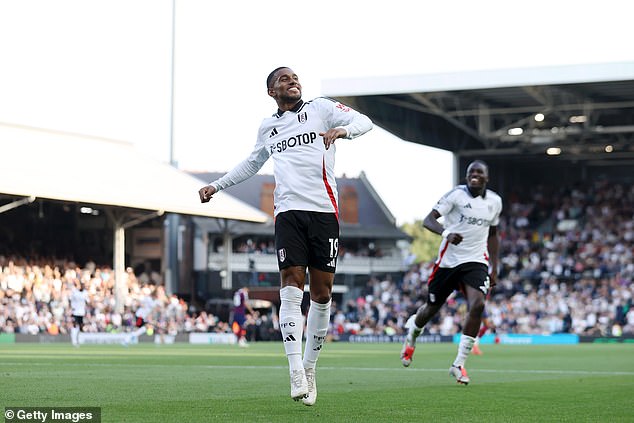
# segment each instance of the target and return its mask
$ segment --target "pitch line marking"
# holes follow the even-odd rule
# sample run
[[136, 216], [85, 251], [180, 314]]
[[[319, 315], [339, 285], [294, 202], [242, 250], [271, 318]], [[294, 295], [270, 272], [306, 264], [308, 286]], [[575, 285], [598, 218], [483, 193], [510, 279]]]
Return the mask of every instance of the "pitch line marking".
[[[523, 370], [510, 369], [508, 370], [484, 369], [474, 369], [473, 373], [495, 373], [550, 374], [589, 375], [619, 375], [634, 376], [634, 372], [620, 371], [595, 371], [573, 370], [541, 370], [537, 369]], [[448, 372], [445, 368], [411, 368], [406, 369], [398, 368], [350, 367], [336, 367], [318, 366], [318, 370], [328, 370], [339, 371], [343, 370], [352, 371], [387, 371], [392, 372], [396, 371], [419, 372]], [[239, 366], [209, 365], [204, 367], [212, 369], [216, 368], [219, 369], [287, 369], [287, 366]]]
[[[507, 370], [497, 369], [472, 369], [473, 373], [484, 373], [543, 374], [575, 375], [614, 376], [634, 376], [634, 371], [603, 371], [581, 370], [549, 370], [531, 369], [523, 370], [511, 369]], [[170, 364], [168, 365], [158, 364], [118, 363], [91, 363], [90, 366], [127, 367], [176, 367], [174, 366], [214, 369], [288, 369], [288, 366], [254, 366], [232, 365], [200, 365]], [[410, 367], [406, 369], [401, 367], [388, 368], [372, 367], [343, 367], [319, 366], [318, 370], [337, 371], [345, 370], [350, 371], [363, 371], [392, 372], [396, 371], [411, 372], [447, 372], [446, 368], [414, 368]], [[3, 361], [0, 365], [36, 366], [51, 365], [48, 363], [28, 363]], [[78, 363], [55, 363], [56, 366], [71, 366], [76, 367]]]

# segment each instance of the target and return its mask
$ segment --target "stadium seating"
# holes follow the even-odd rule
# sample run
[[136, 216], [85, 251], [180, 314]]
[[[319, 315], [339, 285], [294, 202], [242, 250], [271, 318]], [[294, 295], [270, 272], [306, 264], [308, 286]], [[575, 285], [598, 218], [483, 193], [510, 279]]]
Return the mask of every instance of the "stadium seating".
[[[555, 190], [539, 186], [525, 191], [504, 194], [505, 208], [499, 227], [501, 241], [499, 282], [487, 303], [487, 314], [499, 333], [545, 334], [558, 333], [610, 336], [634, 335], [634, 311], [632, 305], [634, 293], [634, 186], [599, 180], [590, 185]], [[229, 325], [212, 314], [197, 310], [178, 297], [166, 295], [160, 283], [137, 277], [130, 268], [127, 273], [128, 298], [123, 316], [113, 313], [113, 270], [90, 262], [82, 267], [70, 262], [51, 259], [25, 259], [18, 256], [0, 256], [0, 332], [67, 334], [72, 324], [68, 300], [72, 286], [81, 281], [85, 283], [91, 299], [84, 329], [89, 332], [128, 331], [134, 328], [134, 314], [144, 296], [155, 295], [157, 304], [150, 321], [162, 333], [205, 332], [230, 332]], [[426, 282], [433, 262], [413, 264], [400, 280], [371, 277], [360, 294], [340, 304], [333, 302], [331, 334], [403, 334], [404, 321], [426, 300]], [[465, 300], [459, 294], [452, 297], [425, 329], [430, 334], [452, 335], [460, 331], [466, 310]], [[269, 334], [276, 330], [277, 316], [258, 316], [251, 318], [251, 340], [276, 338], [272, 336], [259, 336], [261, 324]]]

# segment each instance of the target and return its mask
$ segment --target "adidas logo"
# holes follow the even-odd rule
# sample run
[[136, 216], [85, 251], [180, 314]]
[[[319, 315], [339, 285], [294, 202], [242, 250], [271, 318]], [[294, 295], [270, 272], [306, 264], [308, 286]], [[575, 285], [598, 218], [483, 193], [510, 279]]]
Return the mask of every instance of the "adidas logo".
[[269, 136], [269, 138], [274, 137], [276, 135], [278, 135], [278, 132], [276, 128], [274, 128], [271, 132]]
[[470, 204], [471, 203], [467, 203], [464, 207], [463, 205], [463, 208], [470, 208], [471, 209], [472, 208]]
[[321, 336], [313, 335], [313, 340], [319, 345], [316, 345], [313, 349], [313, 351], [319, 351], [322, 349], [323, 343], [325, 339], [325, 336]]
[[292, 335], [288, 335], [284, 340], [284, 342], [289, 342], [296, 341], [295, 337], [291, 334]]

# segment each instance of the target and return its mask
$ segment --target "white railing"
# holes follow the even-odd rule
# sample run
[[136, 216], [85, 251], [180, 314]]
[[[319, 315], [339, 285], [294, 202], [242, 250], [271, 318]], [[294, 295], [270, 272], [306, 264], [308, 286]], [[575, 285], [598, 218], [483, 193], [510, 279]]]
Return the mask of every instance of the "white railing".
[[[365, 274], [406, 271], [407, 267], [404, 263], [402, 258], [396, 257], [382, 257], [378, 258], [351, 256], [343, 258], [339, 258], [337, 266], [337, 273], [350, 274]], [[232, 271], [237, 272], [245, 272], [249, 271], [249, 261], [251, 258], [254, 262], [255, 270], [259, 272], [278, 272], [276, 255], [270, 254], [258, 254], [234, 253], [229, 258]], [[212, 270], [220, 270], [225, 268], [224, 262], [225, 258], [223, 254], [215, 253], [209, 254], [209, 268]]]

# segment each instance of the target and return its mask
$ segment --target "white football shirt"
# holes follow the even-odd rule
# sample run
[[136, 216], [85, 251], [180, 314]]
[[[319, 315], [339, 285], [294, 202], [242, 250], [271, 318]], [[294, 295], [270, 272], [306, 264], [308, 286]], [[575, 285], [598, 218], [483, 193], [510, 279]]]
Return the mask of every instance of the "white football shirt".
[[347, 139], [353, 139], [369, 131], [374, 126], [368, 117], [340, 103], [328, 98], [319, 97], [313, 100], [299, 103], [292, 111], [280, 112], [263, 120], [258, 132], [257, 142], [250, 156], [222, 177], [211, 183], [218, 191], [234, 185], [256, 174], [266, 161], [272, 156], [274, 161], [274, 175], [276, 183], [274, 194], [274, 215], [289, 210], [299, 210], [338, 213], [338, 195], [334, 171], [336, 147], [333, 143], [327, 151], [320, 133], [339, 126], [347, 131]]
[[141, 298], [139, 306], [136, 311], [135, 315], [143, 319], [143, 320], [147, 320], [151, 316], [153, 309], [157, 306], [157, 302], [149, 295], [145, 295], [145, 296]]
[[436, 264], [440, 267], [455, 267], [460, 264], [468, 262], [477, 262], [489, 265], [489, 260], [487, 244], [490, 226], [497, 226], [499, 222], [499, 217], [502, 210], [502, 201], [500, 196], [494, 192], [487, 189], [484, 196], [473, 197], [469, 191], [466, 185], [459, 185], [442, 197], [434, 207], [444, 218], [444, 228], [452, 233], [458, 233], [462, 235], [463, 239], [459, 245], [450, 244], [445, 237], [440, 244], [438, 257]]
[[71, 312], [73, 316], [85, 316], [86, 312], [86, 305], [89, 300], [88, 293], [84, 290], [79, 290], [75, 288], [71, 293], [70, 300]]

